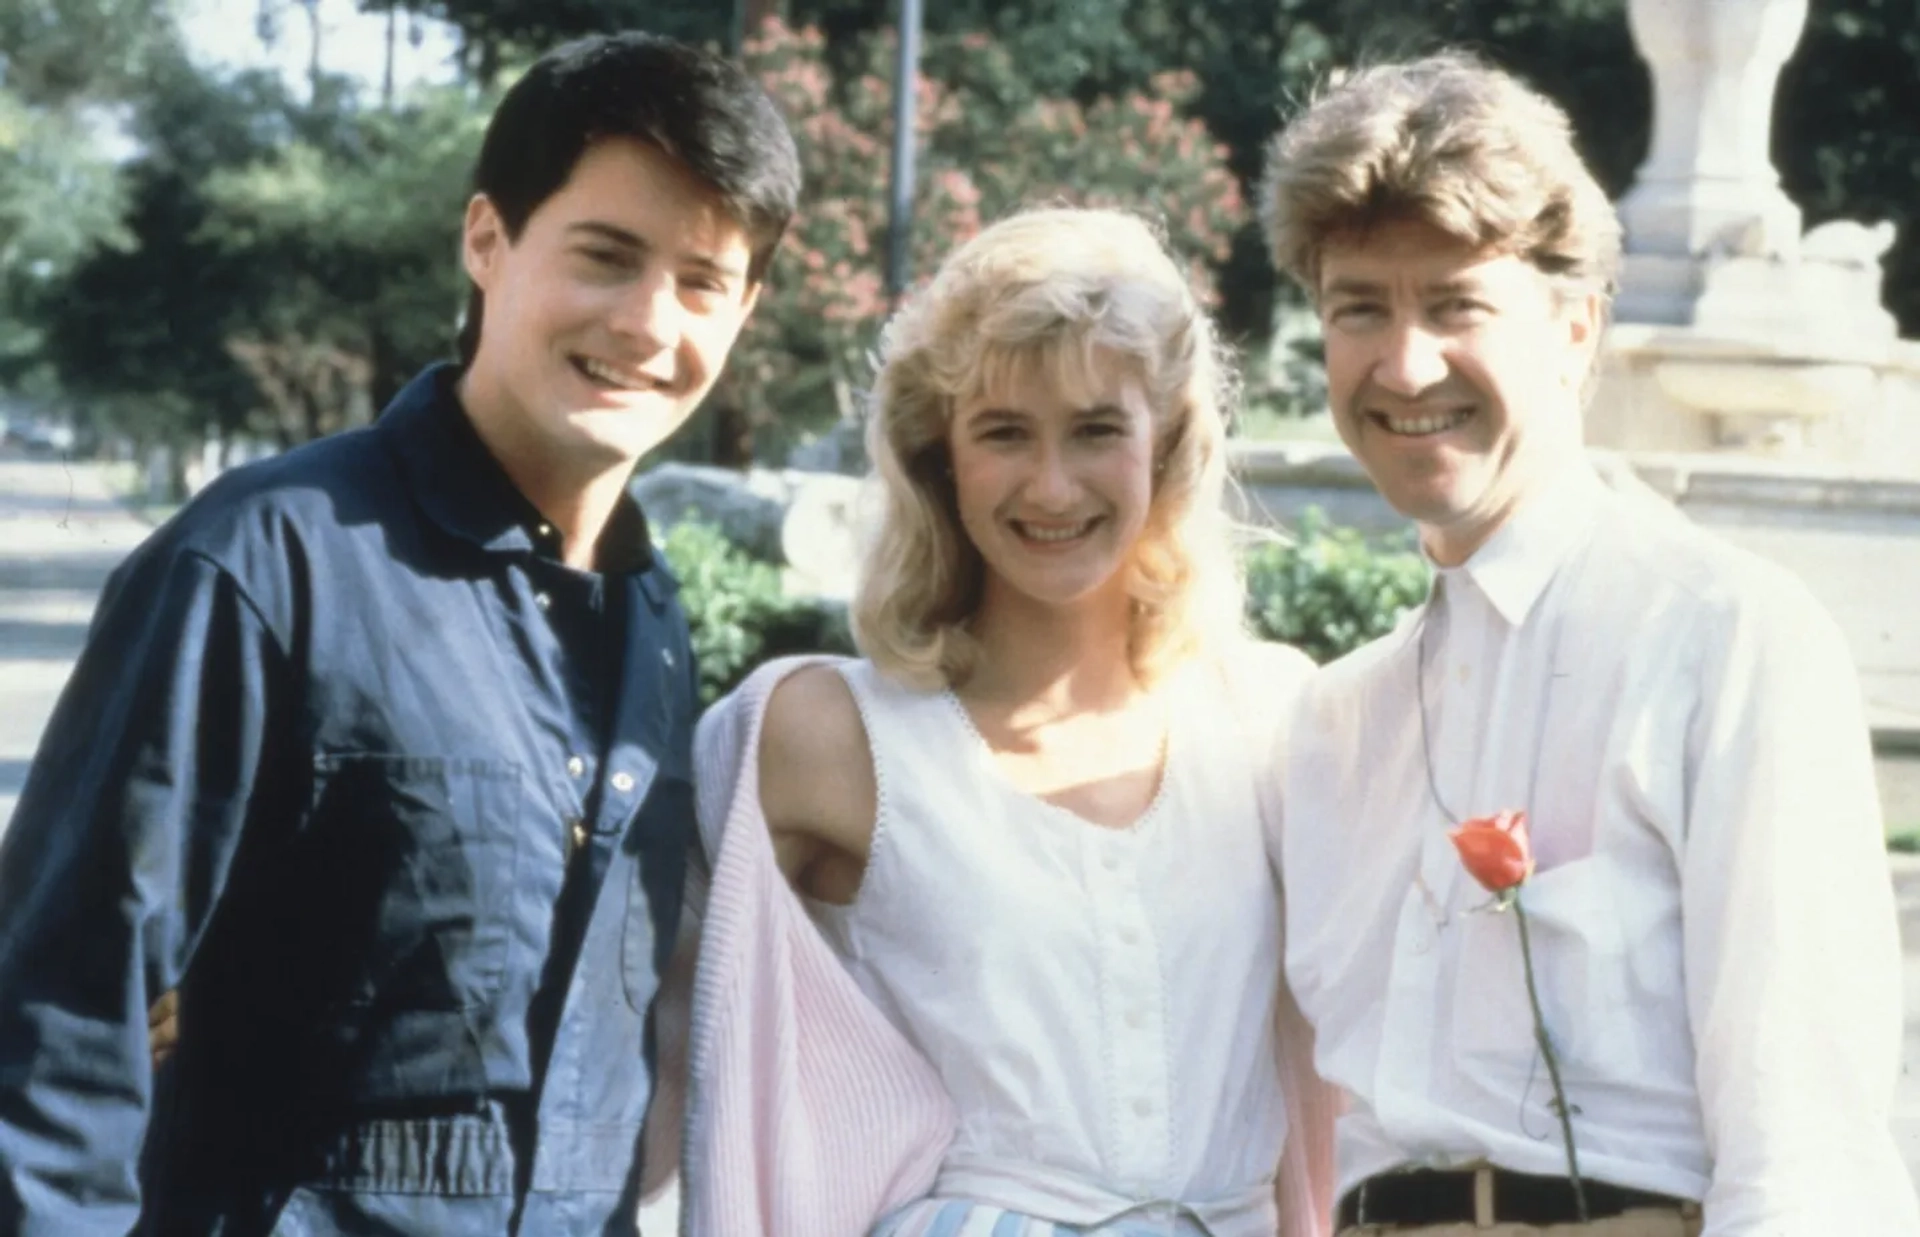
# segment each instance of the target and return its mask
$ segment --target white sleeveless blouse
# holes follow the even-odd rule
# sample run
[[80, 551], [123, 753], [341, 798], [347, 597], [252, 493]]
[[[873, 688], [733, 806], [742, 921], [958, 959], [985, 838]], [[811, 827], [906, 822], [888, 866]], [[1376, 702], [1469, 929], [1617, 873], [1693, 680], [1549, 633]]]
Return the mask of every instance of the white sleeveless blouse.
[[1270, 754], [1271, 735], [1250, 735], [1220, 670], [1196, 665], [1168, 680], [1170, 730], [1162, 783], [1149, 810], [1129, 829], [1104, 828], [1012, 787], [955, 696], [900, 687], [862, 660], [843, 667], [871, 743], [880, 804], [868, 868], [851, 906], [809, 905], [817, 924], [865, 993], [937, 1070], [959, 1110], [958, 1130], [935, 1191], [1073, 1224], [1093, 1224], [1175, 1202], [1217, 1237], [1268, 1237], [1277, 1227], [1271, 1180], [1287, 1128], [1272, 1039], [1281, 963], [1279, 894], [1257, 802], [1255, 753]]

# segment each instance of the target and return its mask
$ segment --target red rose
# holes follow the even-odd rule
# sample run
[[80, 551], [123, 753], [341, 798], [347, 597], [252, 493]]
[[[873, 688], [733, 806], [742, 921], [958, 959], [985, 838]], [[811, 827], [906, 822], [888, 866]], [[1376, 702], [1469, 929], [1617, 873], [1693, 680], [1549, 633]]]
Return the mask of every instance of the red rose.
[[1507, 811], [1493, 816], [1469, 819], [1449, 834], [1469, 874], [1492, 893], [1501, 894], [1523, 883], [1533, 873], [1534, 865], [1525, 811]]

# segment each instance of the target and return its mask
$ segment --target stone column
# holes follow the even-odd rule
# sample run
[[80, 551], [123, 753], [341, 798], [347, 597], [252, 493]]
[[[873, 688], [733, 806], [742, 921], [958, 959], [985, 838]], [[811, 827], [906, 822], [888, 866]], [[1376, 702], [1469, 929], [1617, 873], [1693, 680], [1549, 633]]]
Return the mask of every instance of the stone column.
[[1650, 152], [1631, 191], [1619, 203], [1630, 258], [1620, 311], [1624, 320], [1683, 323], [1698, 288], [1698, 263], [1711, 256], [1796, 257], [1802, 213], [1783, 192], [1769, 149], [1774, 95], [1779, 73], [1800, 38], [1808, 13], [1808, 0], [1629, 0], [1629, 21], [1639, 52], [1651, 68], [1654, 90], [1654, 134]]

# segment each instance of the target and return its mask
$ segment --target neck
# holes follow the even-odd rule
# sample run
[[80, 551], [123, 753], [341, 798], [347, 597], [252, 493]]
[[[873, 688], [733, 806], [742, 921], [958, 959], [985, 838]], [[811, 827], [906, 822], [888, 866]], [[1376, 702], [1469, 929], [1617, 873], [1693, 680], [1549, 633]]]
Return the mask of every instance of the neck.
[[1555, 451], [1533, 469], [1530, 481], [1491, 498], [1479, 509], [1467, 513], [1445, 524], [1419, 523], [1417, 527], [1422, 547], [1437, 566], [1449, 568], [1462, 566], [1524, 507], [1578, 480], [1578, 470], [1592, 471], [1582, 447], [1577, 441], [1568, 449]]
[[1105, 711], [1119, 707], [1141, 691], [1128, 654], [1130, 628], [1128, 599], [1118, 590], [1068, 606], [1045, 605], [990, 584], [971, 628], [982, 655], [963, 691], [970, 699], [1057, 717], [1076, 712]]
[[597, 544], [625, 488], [633, 463], [605, 457], [586, 462], [555, 451], [550, 443], [532, 430], [529, 418], [513, 413], [506, 398], [494, 391], [470, 369], [459, 381], [457, 395], [483, 444], [522, 495], [562, 535], [562, 560], [570, 567], [587, 571], [593, 567]]

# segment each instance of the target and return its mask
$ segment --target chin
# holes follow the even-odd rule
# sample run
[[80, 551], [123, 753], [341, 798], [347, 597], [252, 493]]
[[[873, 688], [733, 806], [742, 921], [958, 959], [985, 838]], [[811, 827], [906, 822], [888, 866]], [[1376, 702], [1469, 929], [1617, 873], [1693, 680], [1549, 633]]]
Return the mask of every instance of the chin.
[[658, 407], [594, 410], [576, 415], [574, 425], [578, 438], [606, 453], [634, 460], [652, 450], [678, 430], [687, 418], [680, 410]]

